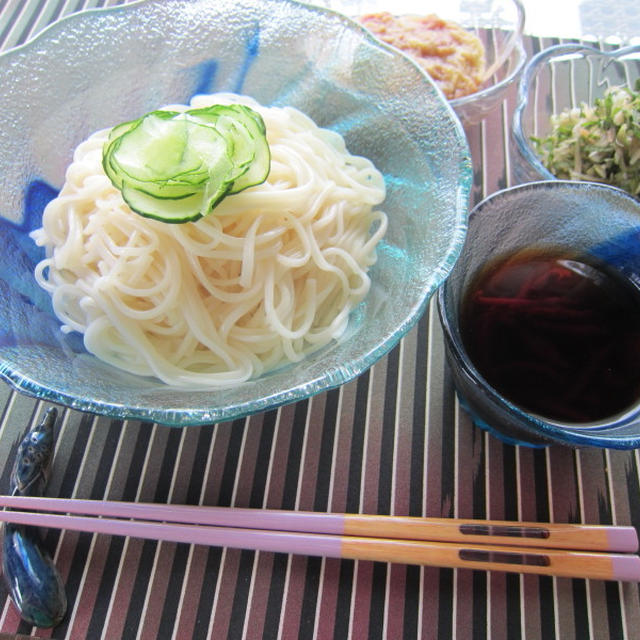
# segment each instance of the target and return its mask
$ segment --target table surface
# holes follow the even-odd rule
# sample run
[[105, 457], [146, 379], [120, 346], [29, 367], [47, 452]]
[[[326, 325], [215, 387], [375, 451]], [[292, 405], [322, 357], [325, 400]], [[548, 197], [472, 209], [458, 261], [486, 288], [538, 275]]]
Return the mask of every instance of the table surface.
[[[302, 402], [233, 422], [179, 430], [143, 422], [119, 421], [63, 409], [58, 425], [57, 447], [47, 495], [64, 497], [411, 515], [544, 521], [631, 524], [640, 528], [640, 459], [638, 451], [574, 450], [557, 446], [539, 449], [509, 446], [475, 428], [457, 403], [445, 361], [440, 328], [433, 304], [417, 325], [390, 354], [352, 383]], [[0, 639], [20, 634], [69, 639], [94, 638], [390, 638], [571, 640], [636, 638], [640, 627], [640, 592], [637, 584], [542, 577], [348, 561], [154, 542], [81, 533], [48, 531], [46, 540], [66, 583], [69, 606], [68, 618], [54, 630], [33, 629], [21, 621], [4, 588], [0, 586]], [[466, 129], [476, 169], [473, 202], [511, 183], [507, 134], [514, 101], [514, 92], [484, 122]], [[0, 0], [0, 49], [19, 45], [56, 19], [85, 8], [122, 3], [91, 1]], [[0, 490], [5, 493], [18, 438], [28, 424], [38, 420], [48, 405], [17, 393], [0, 382]], [[525, 39], [529, 54], [562, 41], [541, 31]], [[610, 36], [629, 41], [619, 18], [620, 31], [588, 32], [604, 47]], [[580, 20], [570, 28], [586, 33]]]

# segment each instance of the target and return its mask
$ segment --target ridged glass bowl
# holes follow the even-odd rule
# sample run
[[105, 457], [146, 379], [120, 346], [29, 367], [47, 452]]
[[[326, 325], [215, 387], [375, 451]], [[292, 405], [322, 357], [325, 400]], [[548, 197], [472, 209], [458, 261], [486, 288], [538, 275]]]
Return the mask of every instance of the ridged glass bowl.
[[482, 88], [473, 94], [451, 100], [451, 105], [464, 124], [477, 124], [504, 99], [506, 93], [518, 80], [526, 62], [526, 54], [521, 40], [525, 22], [525, 10], [521, 0], [487, 0], [483, 2], [470, 2], [466, 0], [428, 0], [421, 2], [414, 0], [398, 0], [394, 3], [387, 0], [319, 0], [318, 4], [322, 4], [343, 12], [354, 18], [360, 15], [385, 11], [398, 15], [421, 15], [434, 14], [443, 19], [454, 21], [479, 37], [484, 46], [488, 76]]
[[[122, 418], [138, 418], [176, 426], [204, 424], [247, 415], [310, 396], [352, 380], [392, 348], [424, 312], [427, 301], [455, 264], [464, 238], [472, 172], [468, 147], [458, 119], [428, 78], [404, 56], [379, 43], [362, 28], [339, 13], [286, 0], [151, 0], [126, 6], [82, 12], [54, 24], [29, 43], [0, 56], [0, 370], [0, 376], [20, 391], [74, 408]], [[384, 174], [388, 193], [384, 208], [391, 222], [372, 274], [373, 287], [364, 302], [354, 310], [345, 336], [300, 362], [227, 390], [196, 390], [171, 388], [153, 379], [122, 373], [87, 353], [79, 333], [62, 334], [48, 295], [35, 284], [33, 268], [44, 255], [27, 234], [40, 225], [43, 208], [60, 188], [74, 148], [93, 131], [133, 118], [163, 105], [187, 102], [194, 94], [220, 91], [244, 92], [266, 105], [291, 105], [309, 114], [317, 123], [343, 134], [350, 152], [369, 157]]]
[[[468, 232], [463, 251], [452, 272], [438, 292], [438, 308], [445, 338], [447, 358], [459, 399], [476, 424], [507, 443], [535, 447], [560, 444], [576, 447], [597, 447], [627, 449], [640, 447], [640, 398], [630, 407], [615, 415], [593, 422], [564, 422], [549, 419], [525, 410], [498, 392], [482, 375], [469, 355], [460, 331], [460, 309], [469, 285], [480, 270], [501, 256], [524, 249], [564, 249], [606, 265], [637, 286], [640, 281], [640, 202], [618, 188], [588, 182], [553, 180], [528, 183], [496, 192], [477, 205], [470, 214]], [[553, 350], [541, 351], [550, 357], [541, 363], [542, 376], [554, 368]], [[564, 390], [558, 387], [558, 398]]]
[[512, 156], [514, 160], [514, 177], [518, 182], [555, 179], [555, 175], [544, 166], [531, 141], [532, 137], [544, 138], [552, 131], [551, 116], [570, 108], [578, 107], [583, 103], [593, 105], [596, 99], [602, 97], [609, 87], [624, 86], [634, 89], [640, 78], [640, 44], [607, 51], [579, 44], [563, 44], [550, 47], [540, 52], [527, 63], [519, 83], [517, 104], [512, 121], [511, 140]]

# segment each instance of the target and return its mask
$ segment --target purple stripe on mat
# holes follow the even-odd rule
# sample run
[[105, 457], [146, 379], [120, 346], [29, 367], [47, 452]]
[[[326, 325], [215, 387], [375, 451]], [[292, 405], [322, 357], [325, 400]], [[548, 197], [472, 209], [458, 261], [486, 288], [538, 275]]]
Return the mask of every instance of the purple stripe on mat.
[[230, 619], [232, 623], [233, 631], [226, 637], [232, 637], [240, 633], [246, 623], [245, 616], [250, 593], [250, 582], [240, 577], [250, 575], [255, 563], [256, 553], [249, 551], [245, 551], [239, 554], [238, 574], [239, 578], [236, 582], [236, 586], [231, 605]]
[[410, 515], [411, 479], [414, 470], [411, 464], [411, 460], [414, 424], [413, 419], [413, 394], [416, 356], [415, 352], [416, 342], [416, 333], [412, 332], [402, 341], [401, 360], [398, 376], [395, 428], [394, 458], [392, 462], [392, 468], [393, 478], [390, 513], [394, 515]]
[[[260, 553], [256, 555], [256, 563], [255, 568], [252, 574], [252, 579], [250, 597], [247, 604], [247, 610], [244, 628], [244, 640], [260, 640], [264, 637], [263, 634], [267, 609], [271, 573], [273, 568], [273, 562], [274, 554], [268, 553]], [[176, 636], [179, 637], [189, 637], [187, 636]]]
[[371, 611], [371, 601], [372, 589], [374, 584], [373, 579], [374, 563], [368, 562], [357, 562], [354, 578], [354, 582], [351, 607], [351, 625], [349, 637], [353, 640], [367, 640], [370, 636], [369, 627], [369, 623]]
[[[175, 619], [176, 596], [169, 590], [173, 580], [179, 580], [182, 575], [181, 567], [182, 559], [186, 557], [186, 546], [169, 543], [161, 543], [156, 546], [153, 567], [147, 591], [143, 616], [140, 622], [139, 640], [152, 640], [158, 637], [166, 630], [173, 627]], [[173, 451], [175, 462], [173, 473], [167, 479], [170, 483], [166, 500], [184, 503], [188, 488], [193, 460], [196, 453], [197, 430], [181, 430], [179, 442], [168, 443], [168, 449], [173, 445], [177, 445]]]
[[424, 516], [424, 506], [423, 502], [425, 477], [425, 455], [427, 435], [425, 424], [427, 401], [428, 370], [429, 320], [431, 313], [431, 306], [427, 311], [419, 321], [416, 329], [417, 333], [415, 359], [414, 385], [413, 389], [407, 389], [407, 395], [412, 395], [413, 405], [411, 419], [412, 428], [410, 457], [407, 464], [410, 468], [409, 515], [414, 516]]
[[473, 572], [462, 571], [464, 572], [457, 572], [454, 595], [456, 599], [456, 607], [454, 625], [454, 635], [451, 637], [458, 637], [463, 636], [467, 630], [473, 627], [474, 622], [473, 613], [473, 603], [467, 600], [463, 595], [471, 591], [473, 584]]
[[198, 618], [198, 605], [207, 564], [208, 548], [198, 546], [190, 548], [185, 577], [182, 589], [180, 604], [175, 625], [175, 633], [177, 638], [194, 638], [195, 623]]
[[353, 419], [347, 428], [351, 429], [350, 447], [347, 472], [344, 471], [344, 467], [338, 467], [335, 471], [349, 476], [345, 478], [346, 486], [346, 491], [344, 512], [357, 513], [361, 511], [362, 472], [364, 461], [367, 431], [368, 408], [368, 400], [372, 371], [368, 370], [355, 382], [354, 386], [350, 388], [354, 395], [353, 400]]
[[[280, 619], [279, 636], [282, 640], [295, 640], [301, 637], [311, 637], [313, 634], [301, 633], [302, 617], [302, 612], [304, 600], [305, 587], [308, 583], [309, 576], [308, 569], [310, 564], [316, 564], [320, 561], [316, 558], [309, 558], [298, 556], [288, 558], [288, 568], [286, 589], [284, 593], [282, 615]], [[311, 618], [311, 626], [313, 623], [313, 618]]]
[[387, 356], [385, 376], [384, 402], [382, 419], [378, 471], [378, 498], [374, 513], [391, 514], [393, 497], [392, 495], [394, 470], [394, 455], [397, 429], [403, 428], [405, 425], [396, 425], [396, 416], [398, 400], [398, 383], [400, 379], [399, 370], [401, 345], [397, 345]]
[[235, 549], [224, 549], [222, 552], [220, 569], [217, 578], [214, 606], [211, 611], [209, 638], [226, 638], [230, 636], [230, 626], [233, 621], [231, 616], [236, 583], [238, 579], [238, 568], [240, 561], [240, 557], [243, 552]]
[[300, 486], [301, 460], [307, 426], [307, 419], [310, 401], [296, 403], [294, 411], [283, 413], [282, 417], [287, 416], [290, 434], [284, 467], [282, 495], [280, 505], [286, 509], [295, 509]]
[[[359, 448], [354, 440], [357, 436], [354, 425], [357, 391], [357, 383], [352, 382], [341, 389], [339, 393], [339, 404], [332, 462], [332, 486], [330, 502], [327, 507], [330, 511], [339, 512], [346, 512], [351, 488], [351, 478], [356, 475], [355, 470], [352, 465], [359, 466], [358, 453]], [[359, 491], [359, 481], [355, 488], [356, 496]]]
[[387, 600], [385, 604], [385, 609], [386, 627], [389, 638], [399, 638], [404, 637], [405, 603], [406, 591], [407, 566], [394, 564], [387, 567], [388, 577], [388, 585]]
[[296, 509], [309, 511], [313, 510], [319, 464], [322, 433], [322, 429], [307, 426], [307, 420], [312, 426], [320, 423], [324, 410], [324, 394], [312, 398], [306, 406], [304, 430], [302, 424], [296, 424], [296, 430], [300, 431], [303, 437], [298, 472], [297, 487], [298, 491], [294, 505]]
[[[507, 575], [497, 572], [487, 574], [476, 574], [475, 579], [478, 583], [482, 582], [481, 589], [474, 585], [475, 589], [480, 593], [484, 592], [484, 596], [481, 600], [480, 606], [484, 608], [481, 618], [486, 629], [491, 631], [490, 639], [499, 640], [510, 640], [514, 638], [518, 638], [519, 630], [509, 633], [508, 624], [508, 604], [510, 597], [520, 597], [519, 583], [509, 585]], [[490, 600], [486, 597], [490, 594], [495, 594], [495, 597]], [[514, 593], [509, 593], [508, 587], [512, 588]]]
[[[331, 502], [332, 481], [335, 476], [333, 466], [333, 458], [335, 451], [336, 418], [337, 414], [339, 395], [337, 389], [326, 393], [324, 400], [324, 414], [321, 421], [311, 424], [309, 428], [320, 429], [322, 434], [318, 454], [320, 461], [316, 482], [313, 506], [314, 511], [323, 512], [327, 511]], [[338, 467], [335, 472], [342, 472]]]
[[170, 578], [170, 574], [173, 564], [172, 560], [175, 555], [176, 545], [172, 543], [159, 543], [156, 548], [156, 560], [162, 558], [161, 562], [155, 562], [150, 584], [148, 588], [143, 617], [141, 618], [138, 639], [143, 640], [151, 640], [160, 637], [162, 614], [167, 592], [167, 588]]
[[88, 637], [88, 631], [91, 620], [91, 615], [94, 609], [100, 586], [100, 579], [104, 570], [109, 544], [109, 538], [104, 536], [98, 536], [93, 546], [91, 556], [87, 566], [86, 577], [76, 603], [77, 609], [72, 624], [69, 628], [69, 635], [73, 638], [83, 638]]
[[361, 486], [360, 508], [363, 513], [377, 513], [379, 497], [379, 463], [382, 453], [382, 441], [385, 391], [386, 387], [386, 373], [383, 362], [372, 367], [370, 374], [367, 414], [368, 418], [363, 462]]
[[264, 487], [264, 492], [261, 499], [268, 507], [272, 505], [275, 509], [282, 505], [285, 479], [287, 468], [288, 452], [295, 411], [295, 406], [282, 407], [278, 412], [270, 412], [264, 419], [270, 418], [269, 425], [269, 438], [268, 485]]
[[342, 562], [336, 559], [330, 559], [328, 558], [323, 561], [323, 568], [322, 579], [319, 591], [317, 609], [315, 619], [316, 638], [325, 638], [332, 637], [335, 629], [338, 604], [338, 600], [341, 570], [344, 564], [353, 564], [351, 563]]

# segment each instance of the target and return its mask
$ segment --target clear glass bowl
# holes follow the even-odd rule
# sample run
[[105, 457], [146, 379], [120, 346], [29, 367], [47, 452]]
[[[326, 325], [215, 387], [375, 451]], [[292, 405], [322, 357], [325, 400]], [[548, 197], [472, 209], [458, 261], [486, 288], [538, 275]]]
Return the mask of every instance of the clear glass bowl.
[[[211, 423], [257, 412], [307, 397], [351, 380], [391, 349], [423, 313], [430, 297], [454, 265], [464, 240], [472, 175], [470, 156], [464, 133], [451, 108], [427, 78], [407, 58], [384, 46], [344, 15], [286, 0], [154, 0], [77, 14], [51, 26], [32, 42], [0, 56], [0, 261], [0, 376], [21, 391], [78, 409], [119, 417], [144, 419], [177, 426]], [[351, 152], [371, 158], [384, 174], [389, 194], [384, 205], [391, 223], [372, 274], [373, 287], [365, 301], [354, 311], [344, 337], [298, 363], [233, 388], [213, 391], [177, 389], [114, 369], [87, 353], [79, 334], [61, 334], [48, 295], [34, 283], [33, 268], [43, 255], [27, 234], [40, 225], [43, 208], [61, 186], [75, 146], [95, 130], [139, 116], [162, 105], [188, 102], [193, 94], [229, 90], [250, 95], [263, 104], [296, 106], [324, 126], [342, 133]]]
[[472, 124], [479, 122], [503, 100], [508, 89], [516, 83], [526, 62], [526, 54], [521, 40], [525, 22], [525, 10], [520, 0], [484, 0], [479, 2], [464, 0], [427, 0], [421, 3], [414, 0], [401, 0], [391, 3], [387, 0], [322, 0], [318, 2], [355, 18], [362, 14], [387, 11], [395, 15], [425, 15], [433, 13], [442, 18], [454, 21], [477, 35], [484, 44], [489, 75], [482, 89], [468, 96], [451, 100], [451, 104], [463, 123]]
[[526, 66], [519, 83], [517, 106], [513, 116], [511, 138], [514, 177], [517, 182], [555, 179], [554, 175], [542, 164], [531, 142], [531, 137], [544, 137], [551, 132], [551, 116], [584, 103], [594, 104], [596, 98], [602, 97], [608, 88], [614, 86], [626, 86], [633, 89], [640, 78], [640, 44], [607, 52], [579, 44], [567, 44], [549, 47], [532, 58]]
[[631, 408], [623, 413], [598, 422], [565, 424], [528, 413], [506, 399], [487, 383], [471, 361], [461, 338], [459, 324], [459, 309], [468, 285], [480, 268], [494, 257], [527, 247], [548, 247], [565, 248], [590, 255], [622, 273], [633, 282], [640, 283], [640, 202], [619, 189], [594, 183], [554, 180], [529, 183], [497, 192], [478, 204], [471, 213], [466, 241], [462, 254], [449, 277], [438, 292], [438, 309], [445, 337], [447, 357], [461, 404], [468, 410], [476, 424], [508, 443], [529, 446], [543, 446], [556, 443], [579, 447], [591, 446], [624, 449], [640, 447], [640, 400]]

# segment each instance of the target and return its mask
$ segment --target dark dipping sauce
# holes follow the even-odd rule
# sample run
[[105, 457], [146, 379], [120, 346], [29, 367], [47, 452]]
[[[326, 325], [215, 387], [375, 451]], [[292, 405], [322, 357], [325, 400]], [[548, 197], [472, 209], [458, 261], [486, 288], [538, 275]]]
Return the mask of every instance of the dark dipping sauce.
[[598, 421], [616, 415], [631, 407], [640, 397], [640, 292], [636, 286], [617, 272], [587, 258], [556, 250], [526, 249], [501, 257], [490, 263], [473, 279], [465, 294], [461, 308], [460, 326], [462, 339], [472, 362], [481, 374], [503, 397], [527, 411], [556, 421], [581, 423]]

